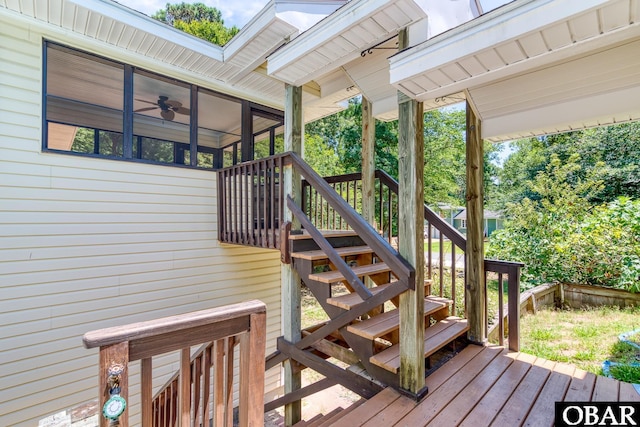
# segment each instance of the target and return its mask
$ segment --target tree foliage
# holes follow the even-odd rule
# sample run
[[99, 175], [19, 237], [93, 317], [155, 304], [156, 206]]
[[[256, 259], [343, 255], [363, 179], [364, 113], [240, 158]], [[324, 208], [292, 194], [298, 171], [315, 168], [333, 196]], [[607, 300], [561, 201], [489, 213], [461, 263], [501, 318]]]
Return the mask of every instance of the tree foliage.
[[505, 228], [493, 234], [488, 257], [524, 262], [525, 267], [522, 273], [523, 284], [530, 286], [551, 282], [591, 284], [640, 291], [640, 202], [622, 196], [608, 203], [594, 205], [591, 201], [606, 188], [598, 174], [605, 165], [599, 161], [589, 170], [585, 171], [579, 154], [575, 153], [563, 162], [558, 154], [553, 153], [547, 166], [524, 185], [533, 198], [526, 197], [517, 203], [508, 204], [507, 209], [508, 220]]
[[182, 3], [176, 4], [166, 4], [165, 9], [162, 9], [152, 15], [153, 18], [173, 26], [178, 29], [221, 46], [225, 44], [239, 32], [238, 28], [234, 26], [229, 28], [225, 26], [220, 12], [217, 8], [207, 6], [202, 3]]
[[612, 201], [621, 196], [640, 199], [640, 123], [635, 122], [537, 138], [524, 139], [515, 142], [516, 152], [508, 158], [499, 174], [499, 191], [498, 204], [504, 206], [508, 203], [518, 202], [526, 198], [534, 200], [539, 196], [532, 192], [527, 183], [535, 179], [536, 175], [549, 163], [552, 155], [556, 155], [562, 162], [567, 162], [572, 155], [577, 154], [579, 158], [580, 171], [575, 173], [573, 179], [584, 179], [589, 174], [602, 181], [603, 185], [599, 191], [590, 195], [589, 201], [594, 204]]

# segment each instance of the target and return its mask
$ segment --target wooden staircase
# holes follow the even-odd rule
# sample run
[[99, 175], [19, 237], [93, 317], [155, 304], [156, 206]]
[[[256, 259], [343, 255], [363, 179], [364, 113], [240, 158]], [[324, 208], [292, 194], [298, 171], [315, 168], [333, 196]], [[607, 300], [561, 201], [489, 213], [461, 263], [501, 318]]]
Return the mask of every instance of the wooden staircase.
[[[339, 338], [342, 344], [353, 352], [368, 375], [376, 381], [386, 385], [397, 386], [400, 364], [398, 295], [384, 304], [372, 305], [350, 287], [345, 275], [335, 268], [328, 255], [318, 247], [307, 233], [290, 236], [291, 259], [302, 281], [308, 288], [332, 320], [347, 311], [361, 309], [363, 305], [369, 304], [364, 315], [358, 317], [339, 330]], [[396, 279], [389, 266], [380, 260], [376, 253], [351, 231], [333, 231], [321, 233], [358, 278], [368, 285], [371, 294], [375, 295], [390, 287]], [[467, 321], [450, 315], [451, 300], [437, 296], [429, 295], [430, 283], [426, 282], [425, 290], [424, 309], [426, 327], [424, 345], [425, 359], [462, 336], [468, 331]]]

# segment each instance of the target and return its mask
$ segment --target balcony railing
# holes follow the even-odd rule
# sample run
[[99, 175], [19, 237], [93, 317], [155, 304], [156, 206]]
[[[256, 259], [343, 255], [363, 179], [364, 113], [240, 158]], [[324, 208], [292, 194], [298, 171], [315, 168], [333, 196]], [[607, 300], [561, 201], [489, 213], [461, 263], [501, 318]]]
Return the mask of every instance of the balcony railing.
[[[266, 326], [266, 305], [258, 300], [248, 302], [89, 332], [84, 335], [83, 341], [86, 348], [100, 348], [99, 359], [99, 396], [101, 408], [117, 394], [126, 402], [129, 398], [128, 373], [130, 362], [141, 361], [141, 411], [143, 427], [159, 427], [200, 425], [207, 426], [215, 419], [215, 425], [228, 426], [233, 424], [233, 385], [234, 371], [239, 373], [238, 418], [239, 426], [262, 426], [264, 421], [263, 399], [264, 393]], [[180, 372], [152, 397], [152, 356], [180, 350]], [[128, 408], [118, 417], [120, 427], [128, 427], [129, 421]], [[234, 366], [233, 348], [239, 344], [239, 366]], [[100, 427], [108, 427], [110, 420], [101, 416]], [[203, 345], [192, 357], [191, 346]], [[113, 399], [113, 410], [117, 409], [119, 399]], [[212, 384], [213, 393], [209, 392]]]

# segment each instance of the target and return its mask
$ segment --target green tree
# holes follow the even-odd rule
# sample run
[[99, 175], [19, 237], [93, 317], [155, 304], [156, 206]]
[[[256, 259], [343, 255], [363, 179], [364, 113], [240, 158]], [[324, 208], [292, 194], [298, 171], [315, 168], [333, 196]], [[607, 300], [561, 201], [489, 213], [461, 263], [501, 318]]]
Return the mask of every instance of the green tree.
[[202, 3], [195, 3], [191, 4], [185, 2], [178, 4], [171, 4], [167, 3], [165, 9], [160, 10], [152, 15], [153, 18], [171, 25], [180, 30], [218, 45], [223, 46], [239, 32], [238, 28], [234, 26], [229, 28], [225, 26], [220, 12], [217, 8], [207, 6]]
[[584, 179], [588, 175], [596, 177], [603, 182], [602, 189], [590, 195], [590, 202], [596, 204], [612, 201], [622, 196], [636, 199], [640, 198], [640, 123], [634, 122], [536, 138], [523, 139], [513, 143], [517, 149], [506, 161], [502, 169], [498, 174], [498, 182], [499, 190], [497, 199], [498, 205], [503, 206], [528, 198], [534, 201], [539, 196], [531, 192], [528, 182], [533, 181], [536, 175], [548, 165], [553, 153], [564, 163], [573, 155], [578, 154], [581, 168], [570, 179]]

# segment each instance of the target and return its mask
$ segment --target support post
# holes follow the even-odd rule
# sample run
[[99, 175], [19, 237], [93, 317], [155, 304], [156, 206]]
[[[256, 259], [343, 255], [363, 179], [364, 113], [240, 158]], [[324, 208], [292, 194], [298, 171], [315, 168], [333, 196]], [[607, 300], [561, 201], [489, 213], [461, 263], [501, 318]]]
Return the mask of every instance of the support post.
[[[398, 128], [399, 136], [399, 192], [398, 196], [399, 214], [399, 228], [398, 232], [399, 252], [415, 269], [415, 289], [406, 291], [400, 295], [400, 359], [399, 386], [417, 400], [426, 393], [425, 384], [424, 347], [424, 286], [422, 286], [424, 275], [424, 246], [423, 242], [424, 214], [424, 123], [423, 104], [407, 97], [402, 92], [398, 92], [399, 112]], [[399, 50], [408, 47], [408, 31], [404, 29], [399, 32]]]
[[[284, 339], [291, 343], [295, 343], [301, 339], [301, 280], [292, 264], [281, 264], [282, 296], [282, 304], [284, 328]], [[285, 151], [291, 151], [301, 155], [303, 151], [303, 139], [302, 88], [286, 85], [285, 90], [286, 94], [285, 105]], [[284, 196], [290, 195], [299, 206], [301, 202], [301, 179], [299, 174], [295, 172], [292, 165], [284, 166], [283, 174]], [[285, 393], [291, 393], [301, 388], [301, 374], [292, 361], [287, 359], [284, 363], [284, 371]], [[285, 426], [291, 426], [301, 420], [301, 401], [297, 401], [285, 406]], [[291, 211], [285, 207], [283, 222], [292, 222], [292, 230], [300, 230], [300, 224], [298, 220], [293, 218]], [[281, 245], [288, 245], [289, 241], [281, 242]]]
[[486, 339], [486, 291], [484, 277], [484, 247], [483, 218], [483, 170], [484, 166], [483, 145], [481, 134], [481, 120], [476, 114], [469, 101], [467, 101], [466, 108], [466, 190], [467, 230], [466, 265], [466, 288], [467, 316], [470, 328], [468, 334], [469, 340], [476, 343], [484, 343]]
[[367, 98], [363, 97], [362, 100], [362, 193], [362, 211], [364, 219], [376, 229], [375, 214], [375, 121], [372, 111], [372, 104]]

